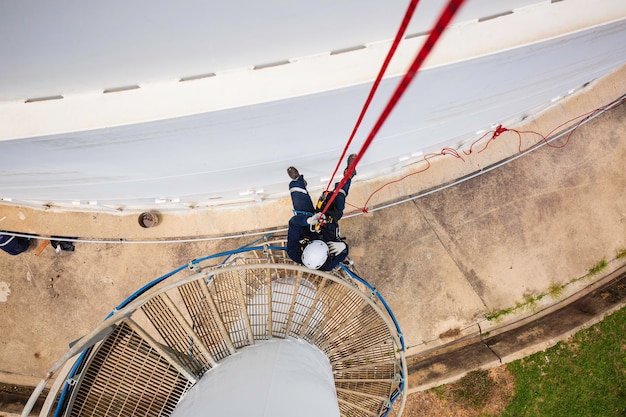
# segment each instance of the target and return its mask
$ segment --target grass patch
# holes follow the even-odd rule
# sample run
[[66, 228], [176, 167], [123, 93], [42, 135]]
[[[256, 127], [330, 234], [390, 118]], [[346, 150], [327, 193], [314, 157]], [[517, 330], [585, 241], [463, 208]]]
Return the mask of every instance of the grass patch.
[[624, 337], [626, 333], [626, 308], [622, 308], [599, 323], [578, 333], [566, 341], [560, 342], [552, 348], [511, 363], [507, 366], [515, 378], [515, 394], [502, 417], [581, 416], [623, 417], [626, 413], [626, 343]]
[[476, 409], [482, 408], [491, 396], [496, 385], [494, 380], [489, 375], [487, 370], [477, 370], [470, 372], [460, 380], [450, 387], [450, 393], [455, 402], [463, 406], [470, 407]]
[[524, 296], [524, 307], [529, 311], [533, 312], [535, 311], [537, 307], [537, 303], [540, 298], [536, 297], [531, 294], [528, 294]]
[[493, 321], [498, 319], [505, 315], [512, 313], [514, 309], [512, 308], [506, 308], [508, 309], [499, 310], [491, 312], [486, 315], [486, 319], [490, 321]]
[[621, 259], [626, 258], [626, 248], [622, 248], [617, 251], [616, 256], [617, 259]]
[[436, 387], [429, 390], [409, 395], [404, 414], [408, 416], [454, 417], [493, 417], [498, 416], [503, 412], [513, 396], [514, 385], [512, 375], [504, 365], [487, 371], [483, 370], [472, 371], [456, 382]]
[[552, 282], [549, 287], [548, 292], [549, 296], [553, 299], [558, 299], [563, 293], [565, 286], [555, 282]]
[[592, 276], [597, 274], [607, 267], [608, 264], [606, 259], [602, 259], [601, 261], [597, 263], [594, 267], [590, 268], [588, 271], [589, 276]]
[[446, 387], [445, 385], [441, 385], [433, 388], [430, 390], [440, 399], [445, 399]]
[[486, 314], [485, 318], [489, 321], [496, 321], [506, 315], [510, 314], [516, 310], [522, 309], [526, 309], [531, 312], [536, 310], [538, 303], [546, 294], [542, 294], [536, 297], [530, 294], [524, 296], [524, 302], [516, 302], [515, 307], [511, 307], [504, 309], [490, 312]]
[[626, 308], [622, 308], [599, 323], [546, 350], [517, 361], [485, 371], [471, 372], [455, 383], [440, 386], [408, 396], [404, 416], [457, 417], [626, 417]]

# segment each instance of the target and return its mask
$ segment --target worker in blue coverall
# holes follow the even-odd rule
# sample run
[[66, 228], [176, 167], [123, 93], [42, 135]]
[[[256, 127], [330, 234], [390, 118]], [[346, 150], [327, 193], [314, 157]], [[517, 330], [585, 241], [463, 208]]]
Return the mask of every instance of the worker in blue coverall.
[[[338, 222], [344, 214], [345, 200], [348, 194], [352, 177], [357, 173], [354, 171], [337, 194], [334, 200], [323, 216], [321, 212], [324, 210], [327, 199], [333, 194], [327, 190], [320, 198], [315, 208], [306, 187], [307, 183], [304, 178], [295, 167], [289, 167], [287, 171], [291, 179], [289, 186], [290, 193], [294, 209], [294, 215], [289, 222], [287, 248], [287, 253], [292, 260], [313, 269], [328, 271], [333, 269], [346, 259], [349, 250], [348, 246], [341, 237]], [[348, 157], [348, 167], [353, 162], [356, 155], [354, 154]], [[336, 182], [335, 189], [340, 184]], [[344, 176], [348, 168], [344, 169]]]

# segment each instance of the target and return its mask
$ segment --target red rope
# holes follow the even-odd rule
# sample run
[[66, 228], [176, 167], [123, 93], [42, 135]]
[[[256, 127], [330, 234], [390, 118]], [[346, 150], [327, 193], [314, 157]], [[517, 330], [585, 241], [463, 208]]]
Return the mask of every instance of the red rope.
[[351, 206], [356, 208], [360, 211], [364, 213], [368, 213], [367, 206], [368, 208], [368, 204], [375, 194], [376, 194], [384, 188], [392, 184], [400, 182], [409, 177], [418, 174], [427, 170], [431, 167], [431, 162], [428, 160], [436, 156], [440, 156], [451, 155], [463, 161], [466, 161], [461, 157], [456, 150], [449, 148], [443, 148], [441, 152], [435, 153], [431, 153], [424, 155], [423, 159], [427, 164], [427, 166], [421, 169], [414, 172], [408, 174], [400, 178], [386, 183], [381, 186], [370, 194], [362, 209], [350, 204]]
[[[614, 103], [609, 104], [580, 115], [574, 117], [560, 124], [546, 134], [542, 134], [536, 131], [511, 129], [499, 125], [493, 130], [487, 132], [471, 143], [468, 149], [463, 151], [463, 154], [470, 155], [474, 152], [474, 146], [484, 141], [484, 147], [475, 153], [480, 153], [486, 150], [491, 142], [506, 132], [510, 132], [514, 134], [518, 141], [518, 151], [520, 154], [527, 151], [543, 142], [546, 146], [556, 149], [560, 149], [566, 146], [569, 142], [572, 136], [583, 122], [593, 115], [610, 107]], [[465, 163], [465, 160], [457, 151], [451, 148], [443, 148], [440, 152], [430, 153], [423, 157], [423, 161], [426, 162], [426, 166], [416, 171], [412, 172], [397, 179], [385, 183], [371, 193], [361, 208], [347, 202], [346, 204], [356, 209], [348, 214], [359, 212], [368, 213], [368, 205], [371, 199], [379, 192], [388, 186], [402, 181], [411, 176], [427, 171], [431, 166], [430, 158], [441, 156], [451, 155]], [[564, 143], [554, 146], [549, 138], [558, 130], [564, 126], [573, 126], [572, 130], [566, 136]], [[523, 140], [522, 135], [530, 135], [540, 138], [529, 146], [523, 147]], [[489, 139], [485, 140], [489, 135]]]
[[435, 26], [405, 75], [394, 92], [387, 105], [379, 117], [358, 154], [353, 162], [348, 168], [341, 182], [335, 189], [322, 212], [323, 215], [330, 206], [341, 188], [351, 176], [363, 155], [386, 120], [391, 112], [398, 102], [419, 70], [419, 69], [431, 51], [448, 24], [452, 19], [464, 0], [450, 0], [448, 4], [440, 16]]
[[343, 159], [358, 129], [378, 87], [389, 64], [408, 26], [419, 0], [411, 0], [391, 47], [386, 57], [368, 96], [356, 123], [331, 176], [326, 189], [328, 191]]

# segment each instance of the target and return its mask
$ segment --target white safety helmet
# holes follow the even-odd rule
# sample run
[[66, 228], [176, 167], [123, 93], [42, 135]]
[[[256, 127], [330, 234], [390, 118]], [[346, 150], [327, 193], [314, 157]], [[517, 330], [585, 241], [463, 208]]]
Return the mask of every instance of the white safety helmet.
[[302, 254], [302, 261], [305, 266], [312, 269], [318, 269], [326, 262], [329, 253], [329, 249], [326, 243], [321, 240], [313, 240], [306, 246]]

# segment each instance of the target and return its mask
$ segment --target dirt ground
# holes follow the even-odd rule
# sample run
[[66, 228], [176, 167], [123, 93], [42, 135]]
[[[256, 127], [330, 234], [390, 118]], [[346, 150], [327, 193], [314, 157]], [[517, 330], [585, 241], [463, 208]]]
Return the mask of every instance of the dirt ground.
[[402, 417], [472, 417], [498, 415], [503, 412], [514, 394], [514, 378], [505, 365], [488, 370], [488, 377], [494, 382], [489, 391], [489, 395], [484, 398], [484, 405], [474, 406], [456, 398], [455, 391], [459, 389], [459, 384], [452, 384], [421, 392], [408, 395], [404, 411]]

